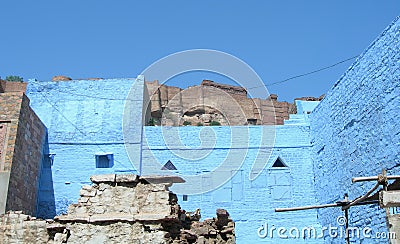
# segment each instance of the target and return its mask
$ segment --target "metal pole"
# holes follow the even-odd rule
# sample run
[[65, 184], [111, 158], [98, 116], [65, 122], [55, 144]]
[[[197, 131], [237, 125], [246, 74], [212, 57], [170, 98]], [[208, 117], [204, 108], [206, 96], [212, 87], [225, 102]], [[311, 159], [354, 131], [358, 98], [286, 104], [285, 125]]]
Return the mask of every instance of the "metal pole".
[[346, 223], [345, 228], [346, 226], [346, 231], [345, 236], [346, 244], [350, 244], [349, 230], [349, 226], [348, 213], [348, 209], [345, 209], [345, 213]]
[[[343, 211], [345, 212], [345, 217], [346, 223], [345, 228], [346, 226], [346, 231], [345, 236], [346, 244], [350, 244], [349, 229], [349, 223], [348, 212], [349, 208], [347, 208]], [[344, 203], [347, 203], [348, 205], [349, 199], [348, 201], [348, 196], [347, 192], [344, 196]]]

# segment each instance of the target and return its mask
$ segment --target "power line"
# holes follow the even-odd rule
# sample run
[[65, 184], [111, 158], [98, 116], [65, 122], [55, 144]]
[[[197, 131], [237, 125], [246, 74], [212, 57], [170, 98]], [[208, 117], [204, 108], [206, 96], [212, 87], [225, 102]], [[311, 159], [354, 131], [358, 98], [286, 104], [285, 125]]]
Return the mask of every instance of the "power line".
[[[302, 77], [319, 72], [324, 70], [329, 69], [338, 65], [354, 59], [358, 57], [358, 55], [346, 59], [336, 63], [319, 69], [309, 72], [291, 77], [286, 79], [268, 84], [265, 84], [267, 87], [282, 83], [287, 82], [287, 81]], [[262, 87], [265, 85], [260, 85], [262, 86], [258, 86], [247, 88], [248, 90], [251, 89]]]
[[[246, 90], [249, 90], [262, 87], [264, 86], [269, 87], [278, 84], [284, 83], [291, 80], [306, 76], [326, 70], [334, 67], [338, 65], [354, 59], [358, 57], [358, 55], [357, 55], [338, 62], [334, 64], [318, 69], [313, 71], [298, 75], [279, 81], [268, 84], [265, 84], [257, 86], [246, 88]], [[123, 98], [107, 97], [103, 97], [84, 94], [74, 93], [69, 91], [63, 90], [65, 91], [59, 91], [61, 90], [57, 89], [58, 91], [69, 94], [79, 96], [104, 100], [115, 101], [135, 101], [135, 99]], [[222, 96], [219, 94], [213, 94], [215, 95], [210, 95], [206, 97], [217, 96]], [[44, 85], [38, 84], [42, 87], [44, 87]], [[150, 97], [154, 95], [155, 93], [154, 94], [150, 96]]]

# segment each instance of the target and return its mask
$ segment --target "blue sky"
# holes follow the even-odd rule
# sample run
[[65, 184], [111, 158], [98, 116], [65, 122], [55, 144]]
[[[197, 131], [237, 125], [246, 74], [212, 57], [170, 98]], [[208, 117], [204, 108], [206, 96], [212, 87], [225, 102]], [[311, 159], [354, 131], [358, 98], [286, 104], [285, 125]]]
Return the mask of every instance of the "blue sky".
[[[368, 46], [394, 19], [400, 12], [400, 0], [371, 1], [373, 0], [300, 1], [189, 1], [94, 1], [90, 0], [80, 1], [73, 0], [67, 1], [16, 1], [1, 1], [0, 76], [18, 75], [28, 79], [48, 80], [55, 75], [64, 75], [76, 78], [101, 77], [105, 78], [128, 77], [135, 77], [155, 61], [169, 54], [190, 49], [213, 49], [229, 53], [243, 60], [254, 69], [266, 84], [278, 81], [321, 68], [362, 53]], [[278, 94], [280, 100], [292, 101], [295, 97], [308, 96], [318, 96], [326, 92], [351, 64], [350, 60], [331, 69], [268, 87], [269, 92]], [[200, 83], [203, 78], [226, 82], [224, 78], [208, 73], [198, 73], [179, 75], [166, 84], [184, 86]], [[158, 77], [146, 77], [153, 80]]]

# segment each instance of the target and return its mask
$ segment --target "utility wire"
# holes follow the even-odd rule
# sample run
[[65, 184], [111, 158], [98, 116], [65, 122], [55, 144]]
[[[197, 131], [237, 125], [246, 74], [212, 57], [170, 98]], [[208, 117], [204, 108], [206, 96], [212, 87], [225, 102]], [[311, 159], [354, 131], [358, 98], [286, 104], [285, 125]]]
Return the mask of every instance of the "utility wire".
[[[247, 88], [245, 89], [249, 90], [266, 86], [267, 87], [269, 87], [278, 84], [284, 83], [291, 80], [306, 76], [326, 70], [334, 67], [338, 65], [354, 59], [358, 57], [358, 55], [357, 55], [338, 62], [334, 64], [318, 69], [313, 71], [298, 75], [279, 81], [268, 84], [265, 84], [257, 86]], [[75, 93], [68, 91], [63, 91], [63, 93], [79, 96], [104, 100], [109, 100], [126, 101], [124, 100], [131, 101], [136, 101], [133, 99], [126, 98], [104, 97], [95, 96], [84, 94]], [[217, 96], [221, 96], [221, 94], [213, 94], [215, 95], [210, 95], [206, 97]], [[38, 84], [43, 87], [45, 86], [43, 85]], [[193, 98], [196, 99], [198, 98]]]
[[[282, 83], [298, 78], [310, 75], [324, 70], [329, 69], [338, 65], [354, 59], [358, 57], [358, 55], [357, 55], [341, 61], [336, 63], [329, 66], [324, 67], [313, 71], [298, 75], [292, 77], [279, 81], [264, 85], [267, 86], [267, 87]], [[247, 88], [248, 90], [251, 89], [262, 87], [264, 86], [262, 85], [260, 86], [258, 86]]]

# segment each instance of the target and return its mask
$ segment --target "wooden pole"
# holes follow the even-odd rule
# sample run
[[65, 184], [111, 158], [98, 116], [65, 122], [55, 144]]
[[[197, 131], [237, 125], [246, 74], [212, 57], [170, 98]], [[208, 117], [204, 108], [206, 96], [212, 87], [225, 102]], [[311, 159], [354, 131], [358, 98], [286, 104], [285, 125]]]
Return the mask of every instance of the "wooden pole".
[[[376, 181], [378, 180], [378, 176], [372, 176], [368, 177], [356, 177], [352, 178], [352, 182], [355, 183], [355, 182], [370, 181]], [[400, 175], [394, 175], [390, 176], [386, 176], [387, 179], [389, 180], [400, 179]]]
[[[315, 209], [331, 207], [341, 207], [346, 205], [347, 203], [342, 202], [338, 202], [338, 203], [329, 204], [319, 205], [314, 205], [297, 207], [287, 208], [275, 208], [275, 212], [284, 212], [295, 211], [304, 210]], [[370, 201], [360, 202], [356, 204], [354, 205], [365, 205], [372, 204], [376, 204], [380, 201], [374, 200]]]

